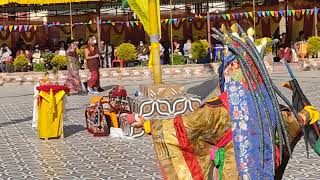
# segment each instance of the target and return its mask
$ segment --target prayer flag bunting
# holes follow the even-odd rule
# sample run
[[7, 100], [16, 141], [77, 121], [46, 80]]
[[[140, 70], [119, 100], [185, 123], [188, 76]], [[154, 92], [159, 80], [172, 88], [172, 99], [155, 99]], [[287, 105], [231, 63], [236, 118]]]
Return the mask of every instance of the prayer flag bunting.
[[29, 29], [29, 25], [24, 25], [24, 30], [26, 33]]
[[222, 15], [222, 16], [225, 21], [226, 19], [227, 18], [225, 14]]
[[112, 26], [115, 26], [115, 22], [111, 22]]
[[270, 14], [272, 17], [275, 16], [275, 12], [274, 11], [270, 11]]
[[13, 31], [16, 31], [18, 29], [18, 25], [14, 25], [13, 27]]
[[310, 12], [311, 15], [313, 15], [314, 11], [314, 9], [311, 9]]
[[8, 26], [4, 26], [4, 31], [7, 31], [8, 30]]
[[261, 11], [258, 11], [257, 13], [258, 17], [261, 17], [262, 15]]
[[21, 32], [23, 28], [23, 25], [19, 25], [19, 32]]
[[310, 11], [310, 9], [306, 9], [306, 15], [309, 15]]
[[134, 27], [134, 21], [130, 21], [131, 26]]
[[265, 11], [262, 11], [261, 13], [264, 18], [265, 16]]
[[305, 13], [305, 9], [301, 9], [303, 10], [301, 12], [303, 16]]
[[230, 21], [231, 19], [231, 15], [230, 14], [226, 14], [227, 17]]
[[246, 17], [247, 19], [249, 16], [248, 12], [244, 12], [244, 14]]
[[315, 8], [315, 13], [317, 16], [319, 9], [318, 8]]
[[2, 26], [4, 25], [0, 25], [0, 31], [2, 31], [4, 27]]
[[249, 14], [252, 18], [253, 17], [253, 13], [251, 12], [249, 12]]
[[10, 25], [9, 28], [10, 33], [13, 29], [13, 25]]
[[270, 16], [270, 11], [267, 11], [265, 12], [266, 16]]

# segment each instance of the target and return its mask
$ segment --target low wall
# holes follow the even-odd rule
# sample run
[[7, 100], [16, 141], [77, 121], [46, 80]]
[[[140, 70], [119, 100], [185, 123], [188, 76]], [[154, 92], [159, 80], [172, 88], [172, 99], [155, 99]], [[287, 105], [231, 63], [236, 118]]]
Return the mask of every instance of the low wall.
[[[207, 65], [203, 65], [191, 64], [193, 65], [162, 66], [162, 75], [164, 80], [183, 78], [188, 78], [207, 77], [216, 73], [219, 64]], [[125, 68], [108, 68], [100, 69], [101, 80], [116, 81], [131, 81], [148, 80], [153, 79], [153, 75], [151, 70], [146, 67], [129, 67]], [[0, 86], [4, 85], [15, 84], [33, 84], [39, 80], [44, 73], [42, 72], [22, 72], [20, 73], [0, 73]], [[49, 77], [51, 80], [58, 79], [58, 82], [61, 83], [65, 82], [67, 75], [67, 71], [59, 71], [58, 75], [50, 74]], [[81, 80], [84, 81], [88, 80], [90, 74], [88, 70], [81, 70], [80, 73]]]
[[[211, 75], [217, 74], [217, 71], [219, 64], [215, 63], [205, 65], [201, 64], [181, 65], [172, 66], [168, 65], [162, 66], [162, 71], [163, 79], [166, 80], [182, 78], [196, 78], [207, 77]], [[111, 68], [109, 69], [105, 68], [100, 70], [101, 79], [111, 81], [131, 81], [148, 80], [152, 80], [153, 76], [152, 71], [145, 67], [128, 67], [126, 68]], [[38, 81], [40, 77], [45, 73], [41, 72], [23, 72], [21, 73], [0, 73], [0, 86], [14, 84], [14, 85], [25, 84], [33, 84]], [[318, 59], [305, 59], [301, 60], [297, 63], [290, 63], [291, 68], [295, 71], [312, 70], [320, 70], [320, 58]], [[67, 75], [67, 71], [59, 71], [58, 75], [49, 74], [49, 77], [51, 80], [58, 79], [58, 82], [63, 83], [66, 79]], [[286, 72], [287, 70], [283, 63], [274, 63], [270, 66], [272, 67], [272, 72]], [[89, 78], [90, 74], [87, 69], [80, 71], [81, 80], [85, 81]]]

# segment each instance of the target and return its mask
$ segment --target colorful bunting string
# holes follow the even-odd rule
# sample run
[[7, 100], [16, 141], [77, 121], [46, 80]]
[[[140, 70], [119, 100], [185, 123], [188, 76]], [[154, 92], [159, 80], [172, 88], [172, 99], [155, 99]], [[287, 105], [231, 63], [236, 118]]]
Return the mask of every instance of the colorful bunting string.
[[[253, 12], [241, 12], [239, 13], [213, 14], [209, 16], [196, 15], [192, 17], [165, 19], [161, 19], [161, 23], [170, 24], [174, 24], [176, 25], [187, 20], [187, 21], [192, 22], [195, 18], [202, 19], [206, 19], [215, 20], [219, 18], [223, 20], [233, 20], [241, 18], [246, 18], [253, 17]], [[312, 15], [315, 13], [317, 16], [319, 13], [319, 8], [313, 8], [311, 9], [289, 9], [285, 11], [281, 9], [277, 11], [271, 10], [273, 11], [257, 11], [256, 14], [259, 17], [275, 17], [287, 15], [288, 16], [295, 16], [296, 14], [301, 15]], [[0, 25], [0, 31], [18, 31], [20, 32], [36, 31], [38, 26], [41, 27], [46, 27], [48, 28], [58, 26], [70, 26], [70, 23], [64, 23], [57, 21], [59, 22], [55, 22], [47, 23], [47, 25], [32, 25], [28, 24], [22, 25]], [[100, 19], [98, 22], [99, 24], [103, 24], [115, 26], [117, 24], [126, 25], [128, 28], [138, 26], [140, 21], [137, 20], [133, 21], [120, 22], [118, 21], [104, 20]], [[73, 26], [82, 25], [88, 25], [97, 24], [97, 21], [94, 19], [87, 22], [79, 22], [73, 23]]]

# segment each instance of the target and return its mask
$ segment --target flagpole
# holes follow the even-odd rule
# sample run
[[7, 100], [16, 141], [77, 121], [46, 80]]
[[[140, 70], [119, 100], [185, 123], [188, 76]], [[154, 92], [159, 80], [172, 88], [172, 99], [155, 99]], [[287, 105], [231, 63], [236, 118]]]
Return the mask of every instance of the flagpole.
[[72, 13], [72, 3], [70, 0], [70, 27], [71, 25], [70, 31], [71, 35], [71, 39], [73, 39], [73, 26]]
[[212, 52], [211, 35], [210, 30], [211, 32], [210, 18], [209, 5], [209, 1], [207, 1], [207, 26], [208, 40], [210, 52], [210, 56], [208, 57], [210, 57], [210, 61], [213, 59]]
[[160, 41], [159, 22], [160, 20], [158, 14], [158, 4], [157, 0], [149, 0], [149, 7], [150, 27], [150, 38], [151, 46], [152, 60], [152, 64], [154, 80], [154, 84], [162, 84], [161, 66], [160, 61], [160, 52], [159, 39]]
[[[255, 0], [253, 0], [253, 21], [254, 31], [256, 32], [256, 23], [255, 25], [256, 19], [256, 15], [255, 11], [256, 13], [255, 8]], [[255, 40], [256, 33], [255, 33], [254, 38]]]
[[316, 11], [317, 9], [315, 4], [314, 11], [314, 26], [315, 36], [318, 36], [317, 23], [317, 15]]
[[173, 50], [174, 52], [173, 47], [173, 27], [172, 23], [173, 25], [172, 12], [172, 0], [170, 0], [170, 22], [169, 20], [170, 26], [170, 42], [171, 50], [170, 54], [171, 54], [170, 58], [171, 62], [171, 65], [173, 65]]

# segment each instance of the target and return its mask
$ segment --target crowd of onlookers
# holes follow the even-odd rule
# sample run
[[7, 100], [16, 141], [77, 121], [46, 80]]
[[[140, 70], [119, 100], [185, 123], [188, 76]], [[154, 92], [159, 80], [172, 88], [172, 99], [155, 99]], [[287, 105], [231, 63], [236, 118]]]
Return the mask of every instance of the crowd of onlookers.
[[[36, 62], [40, 58], [42, 53], [50, 51], [49, 49], [42, 49], [38, 43], [36, 43], [33, 45], [27, 44], [20, 38], [16, 45], [16, 51], [12, 51], [7, 44], [2, 44], [0, 51], [0, 72], [6, 72], [11, 71], [7, 68], [9, 68], [13, 61], [16, 56], [20, 55], [24, 55], [29, 61], [30, 66]], [[298, 56], [300, 56], [301, 46], [306, 39], [303, 31], [301, 31], [298, 38], [292, 43], [288, 42], [284, 32], [280, 37], [280, 43], [273, 47], [273, 53], [275, 61], [281, 61], [285, 60], [289, 62], [293, 62], [297, 61]], [[174, 36], [172, 45], [169, 41], [160, 40], [160, 55], [162, 64], [170, 64], [171, 60], [170, 55], [173, 48], [173, 53], [183, 55], [187, 59], [191, 59], [191, 55], [192, 39], [190, 38], [180, 41], [177, 36]], [[100, 50], [101, 55], [100, 60], [100, 67], [105, 68], [112, 67], [112, 60], [116, 58], [114, 53], [115, 49], [111, 44], [106, 42], [102, 40], [97, 46]], [[147, 65], [150, 55], [150, 45], [144, 42], [145, 41], [140, 41], [140, 43], [136, 44], [138, 57], [137, 60], [141, 65]], [[60, 41], [56, 47], [52, 50], [55, 54], [62, 55], [66, 55], [66, 51], [70, 46], [72, 41], [69, 39], [66, 41]], [[74, 43], [76, 43], [79, 49], [83, 48], [87, 45], [83, 39], [80, 39]], [[215, 60], [215, 52], [219, 44], [213, 41], [212, 48], [213, 52], [213, 60]], [[81, 68], [85, 68], [84, 60], [79, 57], [79, 63], [81, 64]], [[205, 39], [205, 38], [198, 37], [198, 40]], [[208, 58], [210, 52], [208, 49]]]

